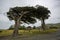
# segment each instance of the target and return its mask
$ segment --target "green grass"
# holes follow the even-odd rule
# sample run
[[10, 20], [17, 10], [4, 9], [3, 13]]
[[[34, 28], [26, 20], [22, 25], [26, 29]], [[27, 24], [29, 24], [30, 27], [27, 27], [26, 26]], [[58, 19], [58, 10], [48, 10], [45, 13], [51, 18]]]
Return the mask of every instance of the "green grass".
[[[26, 35], [32, 35], [41, 34], [45, 34], [49, 33], [56, 32], [56, 29], [51, 29], [43, 31], [42, 30], [34, 29], [35, 30], [30, 30], [30, 33], [29, 30], [19, 30], [19, 34]], [[2, 32], [0, 32], [0, 36], [5, 36], [12, 35], [13, 31], [14, 30], [2, 30]]]
[[2, 30], [2, 32], [0, 32], [0, 36], [7, 36], [12, 34], [13, 32], [13, 30]]

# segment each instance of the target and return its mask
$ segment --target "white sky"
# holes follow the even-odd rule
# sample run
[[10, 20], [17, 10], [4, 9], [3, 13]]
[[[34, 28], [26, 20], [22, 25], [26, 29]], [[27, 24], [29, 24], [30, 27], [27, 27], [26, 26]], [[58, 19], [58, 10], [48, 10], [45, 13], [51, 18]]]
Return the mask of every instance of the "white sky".
[[[14, 22], [9, 21], [9, 20], [5, 14], [7, 11], [8, 13], [9, 8], [17, 6], [33, 6], [38, 5], [36, 4], [42, 5], [46, 7], [48, 7], [48, 8], [51, 12], [51, 17], [44, 22], [49, 23], [60, 23], [60, 0], [0, 0], [0, 29], [5, 29], [9, 28], [10, 25], [14, 23]], [[40, 25], [40, 21], [39, 21], [33, 25], [38, 26]], [[31, 23], [31, 25], [32, 25], [32, 24]]]

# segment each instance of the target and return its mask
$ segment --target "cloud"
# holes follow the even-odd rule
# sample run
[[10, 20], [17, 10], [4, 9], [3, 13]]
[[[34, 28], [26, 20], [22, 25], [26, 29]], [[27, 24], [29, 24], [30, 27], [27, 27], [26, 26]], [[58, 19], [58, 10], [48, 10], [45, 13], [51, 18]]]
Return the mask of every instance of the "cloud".
[[12, 24], [6, 16], [2, 14], [0, 14], [0, 29], [8, 29]]

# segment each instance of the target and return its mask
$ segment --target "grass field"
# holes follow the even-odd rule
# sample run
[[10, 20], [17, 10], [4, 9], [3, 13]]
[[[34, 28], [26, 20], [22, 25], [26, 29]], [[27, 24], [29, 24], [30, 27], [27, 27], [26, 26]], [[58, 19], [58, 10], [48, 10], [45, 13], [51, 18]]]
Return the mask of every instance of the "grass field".
[[[34, 29], [35, 30], [30, 30], [30, 33], [29, 30], [19, 30], [19, 34], [26, 35], [32, 35], [41, 34], [45, 34], [49, 33], [56, 32], [56, 29], [51, 29], [43, 31], [42, 30]], [[14, 30], [0, 30], [3, 32], [0, 32], [0, 36], [5, 36], [12, 35], [13, 31]]]

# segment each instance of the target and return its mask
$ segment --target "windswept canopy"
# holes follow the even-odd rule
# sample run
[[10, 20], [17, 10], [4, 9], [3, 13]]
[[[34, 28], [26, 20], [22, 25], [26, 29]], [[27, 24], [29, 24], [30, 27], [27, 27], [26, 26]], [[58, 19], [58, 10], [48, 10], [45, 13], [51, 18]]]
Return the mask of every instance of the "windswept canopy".
[[[27, 6], [26, 7], [14, 7], [14, 8], [10, 8], [9, 12], [7, 12], [8, 17], [10, 20], [17, 20], [20, 16], [23, 15], [22, 18], [20, 19], [20, 21], [26, 22], [25, 23], [35, 23], [36, 21], [35, 18], [33, 18], [32, 14], [33, 15], [32, 12], [34, 12], [35, 9], [34, 7], [27, 7]], [[26, 14], [23, 13], [26, 12]], [[24, 14], [24, 15], [23, 14]]]
[[43, 6], [39, 6], [39, 4], [36, 9], [37, 10], [36, 13], [37, 13], [36, 16], [38, 19], [45, 18], [43, 19], [48, 19], [50, 17], [49, 12], [50, 14], [50, 10], [47, 10], [49, 9]]

